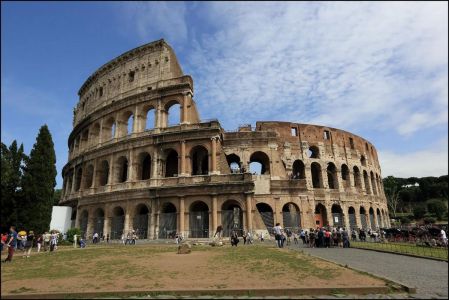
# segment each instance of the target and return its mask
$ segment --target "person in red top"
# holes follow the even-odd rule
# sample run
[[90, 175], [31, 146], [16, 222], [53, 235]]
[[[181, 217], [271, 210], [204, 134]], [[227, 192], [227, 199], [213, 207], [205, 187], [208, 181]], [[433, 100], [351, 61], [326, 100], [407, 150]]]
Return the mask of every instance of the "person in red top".
[[6, 242], [7, 238], [7, 233], [3, 234], [2, 232], [1, 237], [1, 252], [3, 252], [4, 246]]
[[329, 229], [325, 229], [324, 235], [325, 237], [325, 247], [328, 248], [330, 247], [330, 243], [331, 231], [330, 233]]

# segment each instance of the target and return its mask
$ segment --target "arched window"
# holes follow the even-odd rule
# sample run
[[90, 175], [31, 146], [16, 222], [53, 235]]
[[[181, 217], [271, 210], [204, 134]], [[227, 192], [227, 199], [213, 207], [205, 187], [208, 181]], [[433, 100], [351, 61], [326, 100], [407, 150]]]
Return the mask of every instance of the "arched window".
[[189, 237], [194, 238], [209, 238], [209, 209], [206, 203], [202, 201], [196, 201], [190, 206], [189, 215], [190, 234]]
[[334, 227], [344, 227], [343, 212], [341, 206], [337, 204], [333, 204], [331, 208], [332, 217], [333, 219]]
[[319, 148], [316, 146], [313, 146], [309, 147], [309, 148], [307, 152], [307, 156], [310, 158], [314, 158], [319, 159], [320, 157], [319, 152]]
[[273, 211], [270, 205], [261, 202], [256, 204], [256, 207], [264, 223], [264, 224], [269, 232], [272, 232], [272, 228], [274, 227], [274, 222]]
[[82, 175], [83, 170], [80, 166], [78, 169], [77, 167], [76, 173], [75, 190], [75, 191], [79, 191], [81, 187]]
[[361, 165], [364, 166], [366, 166], [366, 159], [364, 155], [362, 155], [360, 161], [361, 161]]
[[342, 175], [343, 184], [345, 188], [349, 188], [350, 186], [350, 178], [349, 169], [347, 165], [345, 164], [343, 164], [341, 168], [341, 177]]
[[312, 181], [313, 188], [322, 188], [323, 186], [322, 182], [322, 177], [321, 166], [317, 162], [313, 162], [311, 165], [311, 169]]
[[361, 206], [360, 209], [360, 215], [361, 225], [363, 229], [367, 229], [367, 219], [366, 212], [363, 206]]
[[329, 163], [328, 164], [327, 170], [328, 184], [330, 189], [338, 189], [338, 184], [337, 173], [335, 165], [331, 162]]
[[355, 214], [355, 210], [353, 206], [349, 207], [348, 212], [349, 222], [350, 228], [351, 230], [356, 229], [357, 229], [357, 223]]
[[170, 238], [174, 238], [176, 233], [177, 227], [177, 210], [175, 206], [171, 203], [167, 202], [162, 204], [161, 211], [159, 219], [159, 238], [164, 239]]
[[165, 177], [172, 177], [177, 176], [178, 172], [178, 154], [175, 150], [171, 149], [169, 149], [165, 151], [166, 158], [165, 163]]
[[122, 156], [117, 159], [116, 178], [116, 182], [121, 183], [126, 182], [128, 179], [128, 159], [124, 156]]
[[300, 160], [296, 160], [293, 164], [293, 169], [292, 178], [295, 179], [305, 179], [305, 168], [304, 163]]
[[118, 207], [120, 206], [114, 208], [112, 212], [111, 229], [111, 239], [120, 239], [123, 233], [125, 217], [125, 213], [123, 209], [124, 208]]
[[173, 126], [177, 125], [181, 123], [181, 117], [180, 119], [181, 113], [181, 109], [180, 104], [174, 101], [168, 103], [165, 107], [166, 114], [167, 126]]
[[103, 160], [100, 164], [99, 171], [98, 169], [97, 174], [98, 182], [99, 186], [104, 186], [108, 183], [109, 175], [109, 164], [107, 160]]
[[241, 169], [241, 161], [239, 156], [235, 154], [229, 154], [231, 155], [226, 155], [226, 158], [231, 171], [231, 173], [239, 173], [244, 171], [242, 170]]
[[91, 164], [87, 166], [85, 174], [85, 179], [83, 188], [86, 189], [92, 187], [93, 181], [93, 176], [94, 168], [92, 164]]
[[144, 204], [140, 204], [136, 207], [133, 222], [133, 227], [135, 231], [136, 229], [136, 234], [139, 238], [140, 239], [145, 239], [147, 238], [148, 228], [149, 211], [148, 207]]
[[356, 166], [353, 167], [354, 181], [354, 186], [357, 188], [361, 188], [361, 175], [358, 167]]
[[139, 154], [140, 174], [139, 179], [142, 180], [146, 180], [150, 179], [151, 175], [151, 156], [146, 152]]
[[202, 146], [195, 146], [191, 151], [190, 155], [191, 159], [191, 174], [194, 175], [207, 175], [209, 170], [208, 162], [209, 160], [208, 152], [206, 148]]
[[146, 119], [145, 126], [145, 130], [150, 130], [155, 128], [156, 127], [155, 120], [155, 116], [156, 110], [152, 107], [150, 107], [146, 113]]
[[363, 172], [363, 173], [365, 188], [365, 190], [367, 194], [371, 194], [370, 184], [369, 182], [369, 178], [367, 173], [365, 169]]
[[231, 235], [232, 230], [236, 230], [240, 234], [243, 230], [243, 211], [238, 201], [232, 200], [228, 200], [223, 203], [221, 210], [221, 217], [223, 229], [223, 236], [227, 237]]
[[270, 161], [268, 155], [263, 152], [259, 151], [253, 153], [250, 157], [250, 169], [251, 173], [256, 173], [254, 174], [261, 175], [270, 174]]
[[87, 129], [88, 130], [84, 130], [81, 136], [81, 149], [83, 150], [87, 148], [88, 148], [88, 144], [89, 130]]
[[104, 213], [103, 209], [99, 208], [95, 211], [94, 216], [94, 233], [98, 233], [100, 237], [103, 235], [104, 221]]
[[328, 225], [327, 215], [327, 211], [325, 206], [322, 204], [320, 203], [316, 205], [315, 210], [315, 222], [316, 226], [320, 227]]
[[129, 135], [133, 133], [134, 116], [133, 115], [129, 116], [129, 117], [127, 121], [127, 133], [125, 134]]
[[301, 227], [301, 223], [300, 212], [299, 208], [295, 203], [289, 202], [284, 205], [282, 209], [283, 223], [284, 228], [289, 228], [296, 231], [297, 230]]

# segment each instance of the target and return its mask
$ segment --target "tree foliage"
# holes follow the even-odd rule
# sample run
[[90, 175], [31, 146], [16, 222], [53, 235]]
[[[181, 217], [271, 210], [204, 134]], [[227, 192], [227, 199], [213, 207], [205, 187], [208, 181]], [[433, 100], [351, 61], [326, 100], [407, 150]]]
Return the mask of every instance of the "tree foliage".
[[446, 204], [441, 200], [439, 199], [429, 199], [431, 200], [427, 201], [427, 207], [428, 211], [436, 216], [438, 220], [441, 220], [447, 210]]

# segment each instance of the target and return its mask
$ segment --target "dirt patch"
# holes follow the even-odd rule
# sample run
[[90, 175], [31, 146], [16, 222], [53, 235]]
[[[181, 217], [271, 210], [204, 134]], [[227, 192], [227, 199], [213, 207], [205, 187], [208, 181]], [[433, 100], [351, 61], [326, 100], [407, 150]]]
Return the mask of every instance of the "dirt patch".
[[61, 252], [50, 255], [38, 255], [26, 260], [18, 257], [14, 263], [2, 265], [1, 288], [2, 294], [41, 293], [64, 292], [68, 293], [81, 292], [158, 290], [239, 289], [249, 289], [319, 287], [327, 287], [338, 288], [354, 286], [386, 286], [385, 281], [324, 261], [291, 251], [261, 246], [232, 248], [228, 246], [217, 248], [193, 247], [192, 254], [176, 255], [176, 247], [143, 245], [134, 247], [118, 246]]

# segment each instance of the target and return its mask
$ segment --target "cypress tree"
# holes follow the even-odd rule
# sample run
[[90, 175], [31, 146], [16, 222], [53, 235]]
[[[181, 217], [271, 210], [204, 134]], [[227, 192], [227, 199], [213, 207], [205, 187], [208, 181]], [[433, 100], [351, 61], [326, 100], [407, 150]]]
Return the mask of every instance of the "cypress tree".
[[32, 149], [24, 171], [23, 181], [24, 205], [19, 213], [21, 220], [22, 220], [26, 230], [33, 230], [36, 232], [41, 233], [49, 229], [52, 210], [54, 189], [56, 185], [56, 158], [53, 141], [47, 125], [43, 125], [40, 129], [34, 145]]

